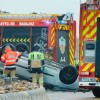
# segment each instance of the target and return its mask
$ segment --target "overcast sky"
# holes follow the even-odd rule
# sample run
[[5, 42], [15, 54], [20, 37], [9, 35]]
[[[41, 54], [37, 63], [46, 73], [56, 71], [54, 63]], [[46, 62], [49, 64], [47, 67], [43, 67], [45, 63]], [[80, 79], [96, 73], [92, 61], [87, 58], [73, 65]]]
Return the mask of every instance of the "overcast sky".
[[[0, 9], [1, 11], [5, 11], [15, 14], [17, 13], [20, 14], [24, 13], [23, 14], [35, 12], [40, 13], [47, 13], [49, 14], [53, 13], [64, 14], [68, 12], [70, 12], [74, 14], [74, 20], [78, 21], [77, 22], [77, 37], [78, 35], [78, 31], [79, 33], [78, 28], [79, 18], [79, 14], [80, 0], [0, 0]], [[87, 0], [81, 0], [83, 2]]]

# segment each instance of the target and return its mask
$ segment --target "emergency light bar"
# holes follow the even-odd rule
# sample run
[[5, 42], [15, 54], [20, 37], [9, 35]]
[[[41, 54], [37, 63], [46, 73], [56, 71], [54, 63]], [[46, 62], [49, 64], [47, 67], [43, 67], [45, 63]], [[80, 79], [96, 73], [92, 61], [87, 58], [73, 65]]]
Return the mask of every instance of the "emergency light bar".
[[68, 24], [68, 21], [60, 20], [59, 19], [58, 24]]

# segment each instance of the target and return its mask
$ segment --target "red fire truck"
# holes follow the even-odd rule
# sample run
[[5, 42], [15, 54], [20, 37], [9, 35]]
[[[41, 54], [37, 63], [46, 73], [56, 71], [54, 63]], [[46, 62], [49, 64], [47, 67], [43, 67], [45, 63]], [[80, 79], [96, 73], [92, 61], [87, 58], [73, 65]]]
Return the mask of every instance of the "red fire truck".
[[81, 4], [80, 7], [80, 23], [79, 27], [80, 31], [79, 36], [79, 84], [80, 88], [92, 89], [92, 91], [94, 95], [94, 96], [99, 97], [100, 97], [100, 0], [87, 0], [86, 2]]
[[3, 50], [4, 48], [7, 44], [10, 44], [12, 48], [22, 52], [29, 53], [31, 50], [32, 52], [33, 47], [37, 45], [44, 53], [46, 49], [51, 47], [52, 45], [54, 48], [54, 61], [65, 64], [66, 65], [70, 63], [71, 64], [75, 63], [74, 62], [74, 58], [76, 45], [76, 23], [74, 19], [73, 21], [73, 17], [72, 14], [69, 13], [68, 15], [64, 14], [65, 15], [51, 14], [0, 14], [0, 46], [1, 46]]

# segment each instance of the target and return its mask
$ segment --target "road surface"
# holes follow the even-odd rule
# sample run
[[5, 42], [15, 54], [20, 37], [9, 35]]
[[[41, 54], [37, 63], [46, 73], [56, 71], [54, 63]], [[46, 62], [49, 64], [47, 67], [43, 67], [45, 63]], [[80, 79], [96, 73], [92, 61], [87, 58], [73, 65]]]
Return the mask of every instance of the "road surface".
[[69, 91], [65, 92], [60, 91], [62, 92], [57, 91], [59, 92], [55, 91], [57, 92], [47, 91], [47, 94], [50, 100], [100, 100], [100, 98], [95, 98], [90, 90], [90, 92], [84, 92], [86, 93], [80, 92], [74, 92], [76, 93], [72, 92], [67, 92]]

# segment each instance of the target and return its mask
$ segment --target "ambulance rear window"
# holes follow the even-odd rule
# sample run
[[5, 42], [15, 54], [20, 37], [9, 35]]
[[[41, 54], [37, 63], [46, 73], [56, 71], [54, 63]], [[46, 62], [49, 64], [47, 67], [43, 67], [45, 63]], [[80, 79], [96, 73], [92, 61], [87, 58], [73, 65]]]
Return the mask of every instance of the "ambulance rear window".
[[95, 44], [86, 44], [86, 49], [89, 50], [94, 50], [95, 48]]

